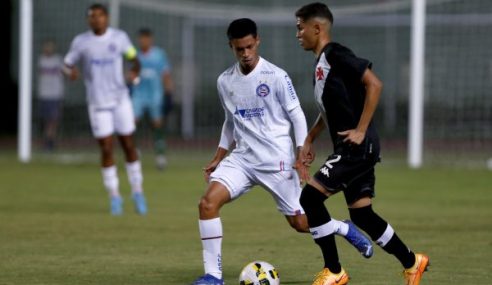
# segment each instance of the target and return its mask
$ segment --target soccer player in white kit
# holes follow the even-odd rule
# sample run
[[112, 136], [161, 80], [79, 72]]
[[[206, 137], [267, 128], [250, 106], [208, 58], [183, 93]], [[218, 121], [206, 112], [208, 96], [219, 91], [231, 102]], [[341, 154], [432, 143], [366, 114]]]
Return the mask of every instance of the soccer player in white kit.
[[[272, 195], [280, 212], [284, 215], [291, 226], [299, 232], [309, 232], [307, 220], [299, 201], [301, 190], [299, 178], [293, 167], [295, 160], [294, 148], [290, 132], [293, 126], [297, 150], [300, 150], [307, 134], [306, 120], [290, 78], [286, 72], [258, 55], [259, 38], [256, 25], [252, 20], [243, 18], [231, 22], [227, 32], [230, 46], [238, 62], [221, 74], [218, 79], [217, 86], [220, 99], [225, 112], [225, 119], [217, 152], [211, 162], [204, 168], [208, 189], [199, 202], [199, 228], [202, 241], [205, 274], [194, 281], [191, 285], [223, 285], [221, 252], [222, 228], [219, 211], [222, 206], [248, 192], [254, 185], [260, 185]], [[370, 243], [354, 226], [337, 220], [334, 225], [338, 234], [343, 236], [356, 247], [363, 240]], [[235, 143], [235, 148], [226, 156]]]
[[137, 82], [140, 69], [136, 50], [125, 32], [108, 26], [108, 11], [106, 7], [100, 4], [94, 4], [89, 7], [87, 17], [90, 30], [75, 37], [69, 51], [64, 60], [65, 66], [64, 72], [71, 79], [75, 81], [78, 77], [78, 72], [75, 66], [78, 62], [82, 62], [86, 89], [89, 115], [92, 131], [100, 146], [103, 182], [110, 196], [110, 207], [112, 215], [120, 215], [124, 212], [122, 207], [123, 201], [119, 192], [119, 182], [116, 165], [113, 156], [113, 133], [116, 133], [124, 151], [126, 159], [126, 168], [136, 212], [143, 215], [148, 211], [143, 193], [143, 178], [140, 161], [134, 144], [133, 135], [135, 128], [135, 120], [128, 89], [125, 83], [123, 72], [123, 56], [133, 64], [129, 76], [130, 81]]

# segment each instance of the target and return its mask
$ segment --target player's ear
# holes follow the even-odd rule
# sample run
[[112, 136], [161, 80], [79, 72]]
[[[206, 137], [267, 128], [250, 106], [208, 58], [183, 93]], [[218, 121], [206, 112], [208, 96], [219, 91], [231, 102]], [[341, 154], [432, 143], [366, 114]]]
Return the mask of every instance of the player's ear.
[[258, 47], [261, 41], [260, 42], [260, 37], [258, 34], [256, 37], [256, 46]]
[[316, 35], [320, 34], [322, 28], [320, 24], [321, 23], [315, 22], [313, 25], [314, 31]]

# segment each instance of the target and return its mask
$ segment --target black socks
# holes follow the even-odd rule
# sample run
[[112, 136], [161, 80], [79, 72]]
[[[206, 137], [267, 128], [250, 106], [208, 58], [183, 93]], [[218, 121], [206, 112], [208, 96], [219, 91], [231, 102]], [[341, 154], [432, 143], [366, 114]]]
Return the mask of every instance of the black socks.
[[[301, 205], [305, 211], [310, 229], [312, 229], [326, 224], [330, 222], [331, 218], [323, 202], [328, 198], [326, 196], [315, 188], [308, 184], [304, 188], [301, 195], [300, 200]], [[318, 244], [321, 249], [323, 256], [326, 269], [327, 268], [333, 273], [339, 273], [341, 270], [335, 241], [334, 234], [331, 234], [323, 236], [314, 239], [315, 243]], [[312, 235], [316, 238], [316, 233], [312, 231]]]
[[400, 261], [404, 268], [409, 268], [413, 266], [415, 262], [415, 255], [400, 239], [389, 224], [373, 211], [372, 206], [371, 205], [361, 208], [349, 209], [351, 218], [354, 223], [363, 230], [379, 245], [387, 252], [395, 256]]

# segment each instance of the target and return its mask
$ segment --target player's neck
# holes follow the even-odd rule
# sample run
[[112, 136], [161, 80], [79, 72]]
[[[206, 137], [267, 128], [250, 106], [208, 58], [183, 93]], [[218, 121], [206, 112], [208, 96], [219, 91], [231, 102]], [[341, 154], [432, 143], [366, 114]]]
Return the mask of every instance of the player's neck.
[[151, 50], [151, 46], [147, 46], [149, 47], [143, 47], [142, 46], [141, 51], [146, 54], [147, 53]]
[[316, 57], [319, 57], [323, 50], [326, 45], [331, 42], [331, 41], [330, 37], [326, 37], [321, 39], [320, 40], [316, 46], [316, 48], [312, 51], [315, 53]]
[[240, 69], [241, 71], [244, 75], [248, 75], [250, 73], [255, 69], [259, 62], [260, 58], [260, 56], [259, 55], [251, 65], [245, 65], [239, 64]]
[[97, 29], [95, 29], [94, 28], [93, 33], [98, 36], [101, 36], [105, 34], [108, 29], [107, 27], [105, 28], [95, 30]]

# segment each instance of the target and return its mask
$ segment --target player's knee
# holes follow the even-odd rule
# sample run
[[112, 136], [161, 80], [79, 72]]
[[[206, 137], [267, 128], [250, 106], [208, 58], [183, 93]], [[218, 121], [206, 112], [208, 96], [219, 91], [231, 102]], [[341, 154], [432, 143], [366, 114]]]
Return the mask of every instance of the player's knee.
[[301, 223], [297, 221], [294, 221], [290, 223], [291, 227], [295, 230], [300, 233], [305, 232], [306, 232], [306, 230]]
[[309, 232], [309, 227], [307, 221], [307, 219], [305, 215], [298, 215], [293, 219], [289, 220], [289, 222], [290, 226], [298, 232], [303, 233]]
[[326, 196], [317, 189], [309, 184], [307, 184], [303, 189], [300, 198], [300, 203], [306, 213], [307, 213], [313, 208], [317, 207], [324, 202], [327, 198]]
[[199, 204], [199, 210], [201, 215], [203, 215], [214, 214], [218, 212], [219, 208], [219, 203], [217, 203], [206, 196], [205, 196], [201, 198]]

